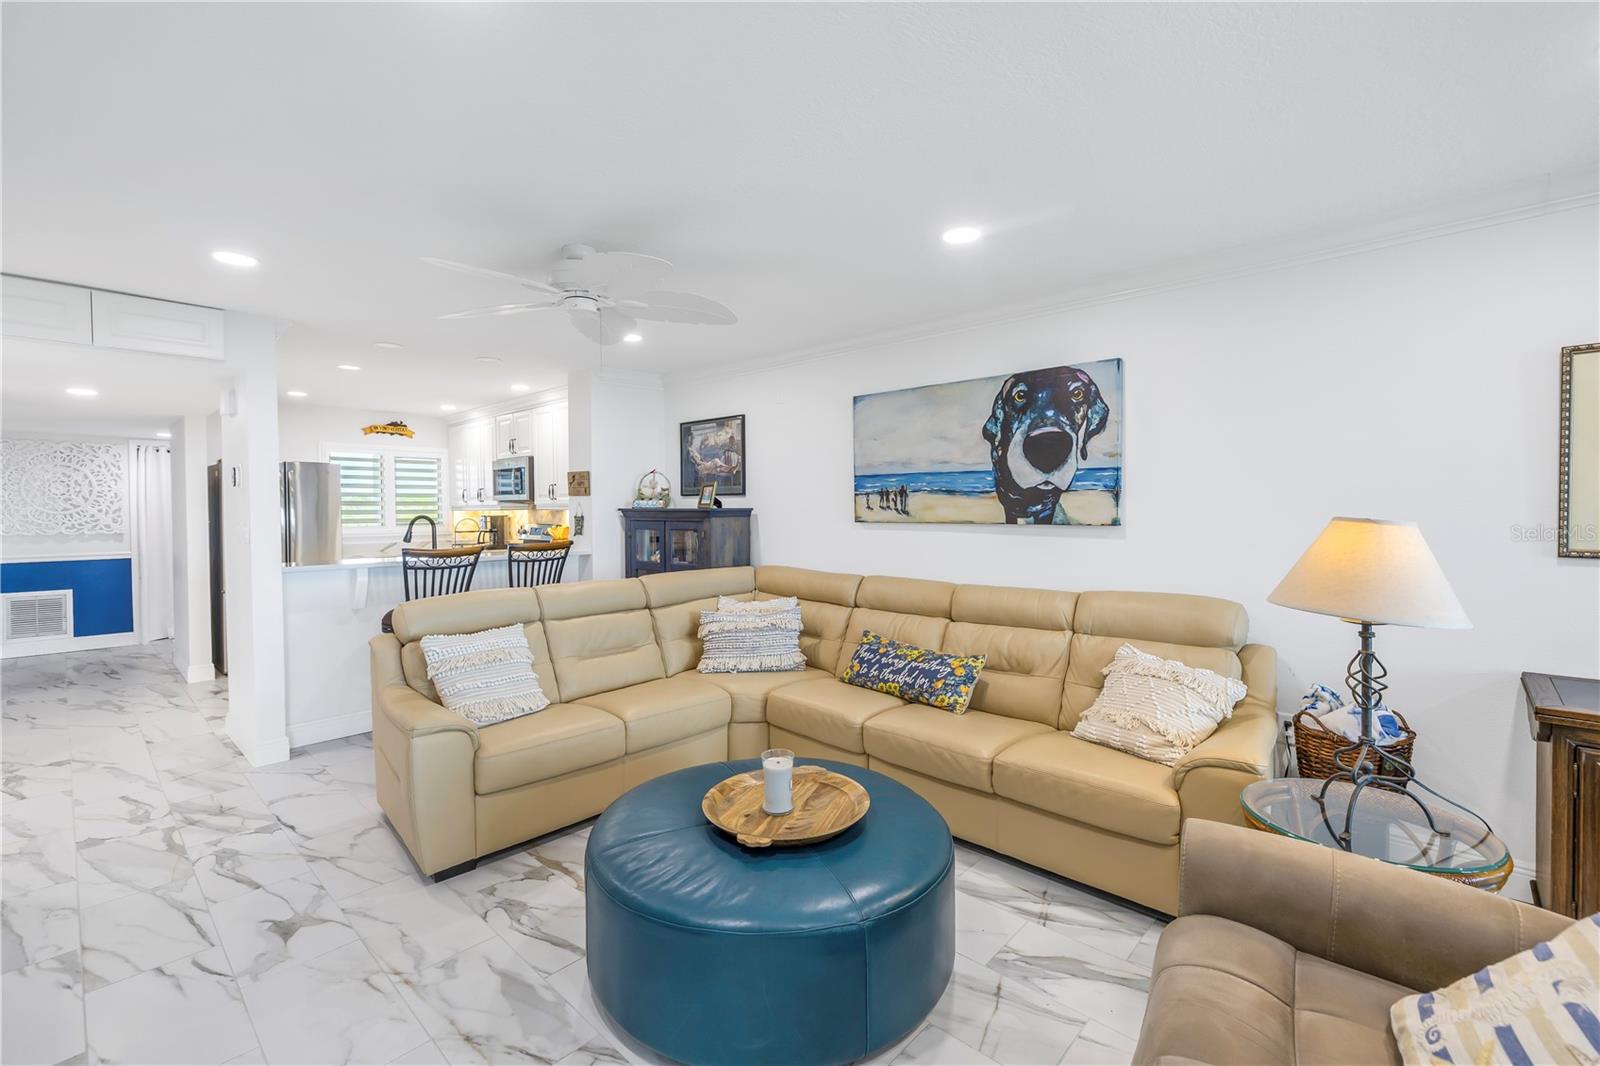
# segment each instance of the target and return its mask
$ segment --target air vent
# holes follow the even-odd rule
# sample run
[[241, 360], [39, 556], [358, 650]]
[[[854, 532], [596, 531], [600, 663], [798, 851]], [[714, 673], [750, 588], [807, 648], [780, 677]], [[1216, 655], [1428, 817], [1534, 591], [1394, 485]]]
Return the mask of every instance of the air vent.
[[4, 603], [4, 636], [5, 641], [40, 639], [72, 636], [72, 592], [68, 590], [47, 591], [5, 594], [1, 599]]

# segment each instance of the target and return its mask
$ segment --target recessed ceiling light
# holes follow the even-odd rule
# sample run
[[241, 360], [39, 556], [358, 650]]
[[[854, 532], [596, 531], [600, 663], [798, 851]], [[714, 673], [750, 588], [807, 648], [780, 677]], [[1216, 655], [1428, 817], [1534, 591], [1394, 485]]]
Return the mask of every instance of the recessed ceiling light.
[[440, 404], [440, 411], [451, 412], [457, 410], [456, 405], [448, 403], [444, 403]]
[[482, 355], [475, 357], [475, 361], [481, 364], [492, 365], [499, 365], [502, 361], [500, 357], [489, 355]]
[[154, 435], [160, 439], [170, 439], [173, 434], [169, 431], [158, 431]]
[[338, 364], [336, 368], [345, 371], [358, 371], [362, 368], [357, 365], [349, 364]]
[[940, 236], [944, 243], [955, 245], [969, 244], [977, 241], [984, 235], [979, 228], [972, 226], [958, 226], [947, 230]]
[[92, 388], [84, 387], [68, 387], [64, 390], [67, 394], [75, 397], [90, 398], [98, 396], [98, 391]]
[[637, 333], [627, 333], [622, 338], [623, 342], [633, 344], [641, 342], [643, 338], [641, 334]]
[[300, 398], [305, 398], [309, 395], [305, 391], [295, 390], [288, 390], [285, 394], [287, 397], [299, 399]]
[[258, 266], [258, 260], [254, 257], [240, 252], [225, 250], [216, 250], [211, 253], [211, 258], [218, 263], [230, 266], [244, 268], [252, 268]]
[[374, 347], [387, 350], [394, 350], [403, 349], [404, 345], [396, 342], [384, 341], [374, 342]]
[[530, 391], [531, 386], [523, 383], [513, 383], [510, 387], [513, 392], [525, 392]]

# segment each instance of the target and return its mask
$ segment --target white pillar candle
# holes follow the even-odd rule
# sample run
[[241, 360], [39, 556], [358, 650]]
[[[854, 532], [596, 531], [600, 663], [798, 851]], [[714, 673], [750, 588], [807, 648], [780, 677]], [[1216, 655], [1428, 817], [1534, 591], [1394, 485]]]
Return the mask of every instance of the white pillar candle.
[[792, 790], [792, 777], [795, 753], [786, 749], [770, 749], [762, 753], [764, 795], [763, 800], [763, 810], [769, 814], [788, 814], [793, 809]]

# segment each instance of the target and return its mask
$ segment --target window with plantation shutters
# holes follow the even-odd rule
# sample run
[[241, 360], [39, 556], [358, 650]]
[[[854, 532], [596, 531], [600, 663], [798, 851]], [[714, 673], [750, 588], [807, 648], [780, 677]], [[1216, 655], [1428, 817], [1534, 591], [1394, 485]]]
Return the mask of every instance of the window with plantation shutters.
[[441, 516], [443, 492], [443, 463], [439, 458], [396, 454], [392, 458], [395, 508], [394, 525], [403, 526], [418, 514], [439, 520]]
[[360, 527], [377, 528], [392, 524], [387, 520], [385, 503], [383, 458], [380, 454], [343, 451], [329, 452], [328, 460], [340, 466], [341, 524], [346, 527]]

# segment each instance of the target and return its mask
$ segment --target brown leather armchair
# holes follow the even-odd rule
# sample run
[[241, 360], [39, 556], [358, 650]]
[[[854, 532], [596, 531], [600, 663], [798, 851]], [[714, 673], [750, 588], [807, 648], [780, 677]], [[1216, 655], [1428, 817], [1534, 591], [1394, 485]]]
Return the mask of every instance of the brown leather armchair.
[[1133, 1061], [1137, 1064], [1389, 1063], [1401, 1061], [1389, 1025], [1389, 1007], [1404, 995], [1440, 987], [1560, 933], [1570, 919], [1448, 880], [1260, 831], [1193, 818], [1184, 824], [1180, 854], [1179, 917], [1168, 926], [1158, 943], [1147, 1010]]

